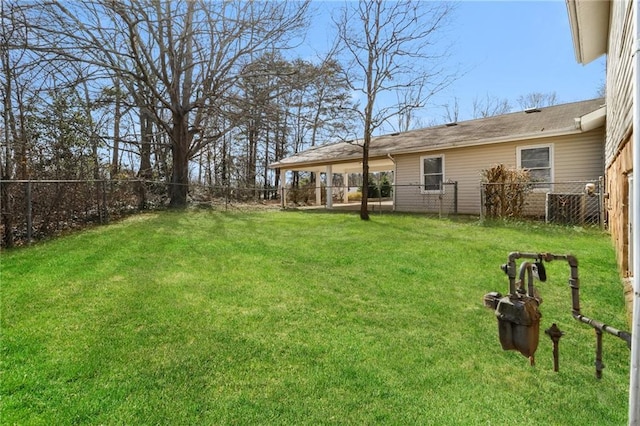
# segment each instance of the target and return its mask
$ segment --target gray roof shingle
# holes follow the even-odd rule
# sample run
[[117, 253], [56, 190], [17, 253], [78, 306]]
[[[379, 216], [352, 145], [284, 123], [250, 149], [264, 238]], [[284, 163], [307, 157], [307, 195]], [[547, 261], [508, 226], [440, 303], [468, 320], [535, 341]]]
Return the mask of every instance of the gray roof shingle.
[[[605, 104], [603, 98], [589, 100], [541, 108], [529, 113], [523, 111], [485, 118], [463, 121], [452, 126], [441, 125], [400, 133], [379, 136], [372, 138], [370, 149], [370, 158], [440, 149], [537, 138], [580, 132], [575, 120], [599, 109]], [[325, 164], [333, 162], [357, 159], [362, 156], [362, 148], [355, 142], [341, 142], [314, 147], [271, 164], [270, 168]]]

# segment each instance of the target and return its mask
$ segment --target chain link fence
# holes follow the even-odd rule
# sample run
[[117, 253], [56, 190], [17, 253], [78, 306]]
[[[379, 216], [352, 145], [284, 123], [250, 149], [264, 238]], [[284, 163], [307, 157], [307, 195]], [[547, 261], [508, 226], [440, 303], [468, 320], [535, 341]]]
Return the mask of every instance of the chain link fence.
[[[168, 203], [168, 183], [162, 182], [134, 180], [54, 181], [0, 181], [0, 248], [25, 244], [64, 232], [110, 221], [140, 211], [166, 207]], [[564, 182], [541, 184], [524, 183], [496, 184], [482, 183], [481, 188], [481, 218], [506, 218], [539, 220], [551, 223], [579, 226], [598, 226], [604, 229], [603, 183], [600, 179], [593, 181]], [[458, 182], [445, 182], [436, 191], [424, 191], [422, 184], [392, 185], [388, 192], [372, 195], [369, 199], [369, 211], [383, 214], [394, 211], [432, 214], [442, 217], [458, 214]], [[227, 210], [231, 209], [280, 208], [282, 204], [280, 191], [275, 188], [200, 185], [191, 183], [189, 189], [189, 202], [191, 206]], [[302, 189], [287, 189], [286, 207], [315, 206], [315, 186]], [[345, 187], [332, 188], [334, 208], [358, 210], [361, 195], [357, 188], [350, 191], [345, 199]], [[326, 204], [326, 188], [322, 187], [322, 204]]]
[[440, 217], [444, 217], [458, 214], [458, 182], [441, 182], [438, 190], [425, 191], [423, 185], [418, 184], [394, 185], [396, 209], [396, 211], [436, 214]]
[[[458, 182], [445, 182], [436, 190], [425, 191], [423, 185], [417, 184], [394, 185], [390, 184], [387, 188], [375, 188], [369, 191], [368, 198], [368, 210], [375, 213], [400, 212], [423, 213], [444, 217], [458, 214]], [[286, 207], [293, 208], [313, 208], [326, 207], [326, 200], [327, 188], [323, 183], [319, 188], [321, 202], [317, 204], [316, 186], [313, 184], [295, 189], [286, 188], [287, 202]], [[341, 186], [332, 186], [329, 191], [332, 195], [332, 209], [339, 210], [359, 210], [362, 195], [361, 188], [354, 187], [348, 188]]]
[[596, 226], [604, 229], [605, 224], [603, 179], [589, 181], [583, 181], [544, 183], [519, 182], [503, 184], [499, 183], [483, 183], [481, 187], [481, 219], [488, 218], [502, 218], [543, 220], [547, 223], [580, 226]]
[[[112, 220], [141, 211], [167, 207], [169, 202], [167, 182], [133, 180], [95, 180], [91, 181], [61, 180], [28, 181], [18, 180], [0, 180], [0, 247], [9, 247], [22, 245], [73, 230], [99, 224], [105, 224]], [[224, 209], [240, 209], [249, 206], [279, 206], [277, 189], [266, 188], [247, 188], [224, 186], [205, 186], [191, 183], [189, 187], [189, 204], [196, 207], [201, 206]]]

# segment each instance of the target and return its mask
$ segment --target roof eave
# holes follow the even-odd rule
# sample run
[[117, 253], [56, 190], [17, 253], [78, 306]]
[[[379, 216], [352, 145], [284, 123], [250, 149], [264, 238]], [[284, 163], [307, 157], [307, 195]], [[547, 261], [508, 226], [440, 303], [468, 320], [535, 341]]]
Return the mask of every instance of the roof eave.
[[[582, 118], [589, 117], [589, 128], [585, 128], [584, 121], [582, 127], [556, 130], [556, 131], [530, 133], [478, 140], [472, 142], [452, 143], [430, 146], [424, 146], [401, 150], [392, 150], [391, 152], [379, 153], [375, 152], [375, 148], [373, 148], [369, 158], [383, 158], [389, 155], [395, 156], [400, 155], [414, 154], [424, 152], [438, 151], [446, 149], [459, 148], [514, 142], [523, 142], [537, 139], [566, 136], [578, 134], [595, 129], [604, 125], [600, 116], [602, 109], [593, 111], [599, 113], [592, 116], [588, 114]], [[288, 170], [306, 170], [325, 166], [331, 164], [347, 163], [360, 160], [360, 157], [343, 157], [338, 161], [333, 161], [325, 159], [318, 161], [310, 161], [297, 163], [283, 164], [280, 162], [274, 163], [268, 167], [272, 168], [284, 168]]]
[[479, 140], [469, 143], [451, 143], [434, 146], [418, 148], [408, 150], [396, 151], [392, 155], [412, 154], [429, 151], [434, 151], [455, 148], [461, 148], [494, 144], [513, 142], [522, 142], [537, 139], [573, 135], [585, 132], [580, 129], [572, 128], [570, 129], [566, 129], [547, 132], [540, 132], [494, 138], [490, 138]]
[[354, 161], [361, 161], [362, 157], [361, 155], [359, 156], [348, 156], [342, 157], [338, 160], [323, 159], [319, 160], [314, 160], [298, 162], [290, 162], [284, 163], [280, 161], [272, 163], [267, 168], [273, 169], [282, 168], [280, 169], [295, 170], [308, 170], [311, 168], [317, 168], [324, 167], [330, 165], [346, 163], [350, 163]]
[[609, 24], [610, 6], [609, 0], [566, 0], [567, 10], [571, 29], [575, 55], [578, 62], [582, 64], [587, 64], [596, 59], [607, 52]]

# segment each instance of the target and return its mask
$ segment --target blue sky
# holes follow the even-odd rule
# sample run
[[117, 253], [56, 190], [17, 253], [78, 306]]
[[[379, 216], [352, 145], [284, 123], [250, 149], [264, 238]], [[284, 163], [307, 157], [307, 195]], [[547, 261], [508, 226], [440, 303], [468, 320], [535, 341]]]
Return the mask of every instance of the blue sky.
[[470, 69], [469, 73], [459, 79], [451, 89], [452, 94], [463, 99], [489, 95], [515, 100], [518, 96], [533, 92], [556, 92], [559, 102], [568, 102], [594, 98], [604, 81], [605, 69], [604, 57], [586, 66], [576, 63], [565, 2], [556, 0], [532, 2], [477, 2], [471, 1], [459, 3], [453, 25], [453, 31], [458, 37], [455, 58]]
[[[519, 96], [534, 92], [550, 93], [555, 92], [559, 103], [595, 98], [604, 81], [605, 71], [605, 61], [603, 57], [585, 66], [576, 62], [574, 54], [568, 17], [564, 0], [532, 1], [459, 1], [446, 32], [446, 41], [451, 44], [450, 61], [451, 67], [458, 67], [465, 72], [456, 82], [434, 100], [434, 104], [451, 103], [455, 97], [459, 102], [460, 119], [470, 119], [473, 111], [472, 106], [474, 98], [496, 97], [501, 99], [506, 98], [519, 110], [516, 100]], [[314, 7], [321, 12], [312, 25], [310, 31], [310, 40], [317, 46], [332, 37], [333, 31], [328, 11], [341, 7], [343, 3], [339, 1], [331, 2], [313, 1]], [[426, 115], [438, 120], [444, 111], [434, 107]], [[423, 120], [430, 121], [427, 116]]]

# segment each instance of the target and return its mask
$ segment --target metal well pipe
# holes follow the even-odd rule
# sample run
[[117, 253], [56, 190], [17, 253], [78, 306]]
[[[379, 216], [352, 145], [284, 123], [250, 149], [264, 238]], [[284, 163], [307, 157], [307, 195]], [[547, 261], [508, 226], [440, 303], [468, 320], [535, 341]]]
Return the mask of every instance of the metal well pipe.
[[[578, 262], [576, 257], [572, 255], [556, 255], [548, 253], [531, 253], [513, 252], [509, 254], [506, 269], [509, 279], [510, 293], [515, 292], [515, 260], [522, 258], [536, 259], [548, 261], [557, 260], [564, 260], [568, 262], [571, 271], [569, 281], [572, 297], [572, 316], [578, 321], [591, 326], [596, 330], [598, 343], [598, 350], [601, 351], [601, 333], [604, 332], [615, 336], [627, 342], [628, 347], [632, 350], [632, 358], [633, 356], [633, 345], [637, 343], [639, 339], [632, 340], [632, 333], [617, 329], [599, 321], [592, 319], [581, 314], [579, 295], [580, 283], [578, 272]], [[637, 290], [636, 292], [635, 308], [636, 312], [639, 304], [637, 297]], [[635, 321], [639, 320], [637, 316], [633, 320]], [[637, 423], [640, 424], [640, 418]]]

